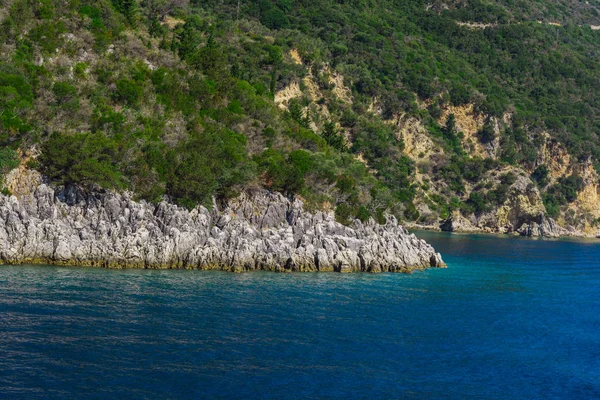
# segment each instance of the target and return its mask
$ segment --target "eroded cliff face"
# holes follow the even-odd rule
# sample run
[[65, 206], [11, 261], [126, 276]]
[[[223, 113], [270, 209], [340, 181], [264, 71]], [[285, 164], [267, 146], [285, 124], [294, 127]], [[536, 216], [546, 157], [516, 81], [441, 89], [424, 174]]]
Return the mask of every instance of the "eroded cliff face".
[[459, 211], [455, 211], [450, 217], [442, 222], [440, 226], [441, 230], [452, 232], [464, 232], [510, 234], [538, 237], [550, 237], [571, 236], [579, 234], [575, 229], [566, 229], [560, 226], [551, 218], [547, 217], [545, 209], [539, 190], [530, 179], [524, 176], [518, 176], [508, 190], [507, 199], [500, 205], [480, 214], [468, 216], [462, 215]]
[[256, 270], [281, 271], [392, 272], [409, 272], [415, 269], [444, 266], [441, 256], [428, 244], [409, 233], [391, 217], [384, 226], [371, 222], [364, 224], [356, 220], [350, 228], [337, 223], [331, 214], [305, 212], [301, 200], [291, 201], [279, 194], [263, 191], [243, 194], [221, 210], [198, 207], [191, 211], [166, 202], [157, 205], [134, 201], [128, 194], [110, 193], [88, 193], [72, 186], [58, 190], [42, 183], [11, 196], [0, 195], [0, 263], [46, 263], [64, 265], [88, 265], [115, 268], [217, 269], [237, 272]]
[[[415, 227], [456, 232], [501, 233], [548, 237], [570, 236], [589, 237], [600, 237], [600, 178], [590, 160], [582, 161], [573, 159], [564, 145], [551, 138], [547, 132], [537, 133], [540, 144], [537, 160], [530, 166], [520, 165], [507, 166], [503, 164], [488, 173], [481, 181], [496, 187], [500, 184], [498, 177], [507, 171], [518, 177], [515, 183], [511, 185], [506, 201], [498, 205], [491, 205], [491, 210], [482, 213], [466, 214], [456, 209], [447, 218], [431, 211], [429, 198], [449, 196], [447, 189], [436, 181], [434, 172], [427, 166], [433, 158], [444, 158], [444, 151], [429, 136], [417, 119], [398, 118], [397, 129], [405, 144], [404, 153], [420, 167], [415, 174], [415, 180], [422, 188], [417, 191], [416, 206], [425, 222], [408, 224]], [[456, 119], [456, 129], [461, 135], [463, 148], [470, 158], [499, 160], [499, 138], [511, 123], [511, 115], [507, 114], [501, 119], [475, 112], [472, 105], [445, 108], [438, 122], [443, 125], [452, 113]], [[581, 177], [584, 186], [577, 192], [577, 199], [562, 207], [556, 219], [549, 218], [540, 190], [548, 190], [553, 184], [561, 185], [561, 180], [570, 176]], [[546, 166], [548, 171], [547, 183], [541, 188], [530, 178], [538, 166]], [[478, 134], [487, 120], [493, 128], [495, 139], [486, 144], [481, 143]], [[465, 201], [476, 188], [466, 183], [465, 191], [457, 199]]]

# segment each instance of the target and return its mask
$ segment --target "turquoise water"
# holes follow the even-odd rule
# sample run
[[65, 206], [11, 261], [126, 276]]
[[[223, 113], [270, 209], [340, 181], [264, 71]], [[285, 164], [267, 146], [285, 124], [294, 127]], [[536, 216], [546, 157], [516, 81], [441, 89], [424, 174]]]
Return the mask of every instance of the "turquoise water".
[[0, 267], [0, 397], [5, 398], [396, 398], [576, 399], [600, 398], [600, 244], [568, 241], [546, 241], [484, 236], [452, 236], [420, 232], [442, 253], [450, 268], [443, 270], [429, 270], [408, 275], [228, 273], [176, 271], [121, 271], [40, 266]]

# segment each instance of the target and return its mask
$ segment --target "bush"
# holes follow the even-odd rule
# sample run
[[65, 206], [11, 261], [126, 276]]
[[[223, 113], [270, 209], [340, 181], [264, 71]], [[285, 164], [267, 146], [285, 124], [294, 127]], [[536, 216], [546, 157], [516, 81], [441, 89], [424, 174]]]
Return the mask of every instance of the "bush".
[[116, 81], [116, 91], [114, 96], [117, 101], [123, 102], [130, 106], [135, 105], [140, 101], [143, 92], [143, 88], [136, 81], [129, 79], [123, 78]]
[[31, 86], [23, 76], [13, 74], [3, 73], [0, 69], [0, 127], [5, 129], [0, 130], [0, 142], [8, 140], [8, 134], [27, 131], [30, 127], [22, 117], [21, 112], [26, 109], [32, 106], [33, 100], [33, 91]]
[[56, 82], [53, 86], [53, 92], [56, 98], [57, 105], [61, 107], [70, 109], [72, 110], [78, 108], [79, 104], [76, 87], [68, 83], [64, 82]]
[[486, 144], [490, 143], [495, 140], [496, 136], [495, 133], [494, 128], [490, 122], [488, 121], [483, 127], [479, 134], [480, 141], [484, 144]]
[[328, 122], [324, 124], [322, 136], [326, 141], [328, 145], [339, 151], [345, 150], [345, 141], [343, 136], [339, 132], [334, 122]]
[[335, 214], [335, 220], [340, 223], [345, 225], [349, 225], [352, 221], [352, 208], [348, 205], [344, 203], [343, 203], [336, 205]]
[[543, 197], [543, 202], [546, 210], [546, 214], [551, 217], [554, 218], [558, 217], [560, 213], [560, 202], [558, 201], [557, 200], [555, 196], [551, 194], [544, 194]]
[[550, 178], [549, 179], [550, 172], [549, 168], [544, 164], [540, 164], [531, 175], [531, 179], [536, 182], [538, 186], [542, 188], [548, 185]]
[[12, 149], [8, 147], [0, 147], [0, 186], [2, 186], [4, 175], [11, 170], [15, 168], [19, 165], [20, 161], [17, 152]]
[[296, 153], [294, 161], [279, 150], [269, 149], [256, 158], [260, 170], [263, 171], [265, 179], [265, 185], [272, 190], [281, 191], [289, 195], [293, 195], [299, 193], [305, 186], [304, 174], [307, 170], [305, 168], [307, 161], [304, 154]]
[[105, 188], [125, 188], [123, 177], [117, 166], [121, 158], [116, 141], [99, 134], [85, 134], [67, 135], [54, 133], [42, 146], [39, 159], [41, 172], [53, 182], [60, 185], [77, 184], [88, 186], [98, 185]]
[[212, 206], [212, 197], [228, 198], [236, 195], [243, 186], [255, 176], [254, 166], [248, 158], [245, 146], [246, 142], [245, 137], [230, 130], [211, 125], [206, 127], [202, 132], [193, 132], [188, 140], [180, 144], [178, 149], [179, 159], [172, 175], [168, 177], [167, 192], [177, 203], [188, 208], [193, 208], [199, 203], [208, 207]]
[[289, 25], [289, 21], [287, 17], [283, 11], [279, 8], [273, 7], [268, 10], [263, 14], [261, 18], [261, 22], [267, 27], [271, 29], [278, 29], [287, 28]]

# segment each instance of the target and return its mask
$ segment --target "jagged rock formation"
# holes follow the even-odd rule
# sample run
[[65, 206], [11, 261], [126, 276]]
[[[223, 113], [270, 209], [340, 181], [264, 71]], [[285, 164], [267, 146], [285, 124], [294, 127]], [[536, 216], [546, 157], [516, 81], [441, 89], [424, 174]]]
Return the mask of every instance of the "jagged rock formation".
[[509, 233], [532, 237], [552, 237], [584, 235], [580, 232], [566, 229], [558, 225], [553, 219], [546, 216], [541, 196], [538, 190], [528, 177], [518, 176], [515, 181], [510, 187], [506, 201], [501, 206], [479, 215], [473, 215], [469, 218], [465, 217], [458, 211], [440, 224], [440, 230], [454, 232]]
[[131, 267], [146, 268], [215, 269], [235, 271], [264, 270], [274, 271], [407, 272], [419, 268], [444, 266], [441, 256], [428, 244], [409, 233], [391, 217], [383, 227], [373, 222], [363, 224], [357, 220], [350, 228], [337, 223], [330, 214], [305, 212], [301, 200], [291, 201], [279, 194], [262, 191], [243, 195], [231, 202], [221, 211], [198, 207], [191, 211], [166, 202], [157, 205], [134, 201], [128, 194], [108, 193], [88, 193], [72, 186], [58, 191], [45, 184], [40, 184], [27, 193], [17, 196], [0, 196], [0, 263], [46, 263], [68, 265], [89, 265], [119, 268]]

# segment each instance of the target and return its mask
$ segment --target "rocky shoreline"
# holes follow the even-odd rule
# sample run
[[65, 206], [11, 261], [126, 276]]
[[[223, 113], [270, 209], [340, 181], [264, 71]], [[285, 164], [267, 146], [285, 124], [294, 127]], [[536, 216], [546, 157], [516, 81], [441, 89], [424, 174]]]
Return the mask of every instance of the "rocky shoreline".
[[455, 210], [447, 219], [431, 218], [425, 223], [405, 223], [406, 228], [459, 233], [495, 234], [506, 234], [518, 236], [553, 238], [567, 237], [590, 238], [600, 238], [600, 230], [585, 225], [582, 218], [574, 218], [570, 223], [562, 219], [557, 221], [547, 215], [540, 192], [527, 176], [518, 175], [512, 185], [508, 188], [506, 199], [503, 204], [492, 207], [482, 213], [466, 215], [459, 210]]
[[[442, 232], [457, 234], [493, 235], [504, 235], [517, 236], [531, 238], [558, 239], [562, 238], [585, 239], [600, 239], [600, 233], [596, 234], [591, 234], [576, 230], [571, 230], [559, 227], [560, 233], [548, 231], [543, 234], [532, 234], [539, 231], [530, 230], [522, 231], [506, 231], [496, 230], [489, 228], [482, 228], [469, 226], [465, 228], [460, 226], [446, 224], [452, 221], [444, 220], [438, 225], [425, 225], [411, 222], [407, 223], [402, 223], [404, 227], [412, 231], [419, 231]], [[452, 226], [452, 229], [448, 229], [449, 226]]]
[[108, 268], [136, 268], [222, 270], [237, 272], [260, 270], [272, 271], [407, 272], [417, 269], [445, 266], [440, 255], [429, 244], [410, 233], [390, 217], [385, 225], [356, 221], [349, 227], [337, 223], [331, 214], [305, 212], [301, 200], [289, 200], [280, 194], [263, 191], [243, 194], [220, 209], [216, 206], [210, 211], [200, 206], [191, 211], [166, 202], [154, 205], [143, 201], [134, 201], [128, 193], [90, 193], [73, 186], [58, 189], [39, 182], [24, 193], [10, 196], [0, 195], [0, 263], [9, 264], [40, 263], [59, 265], [98, 266]]

